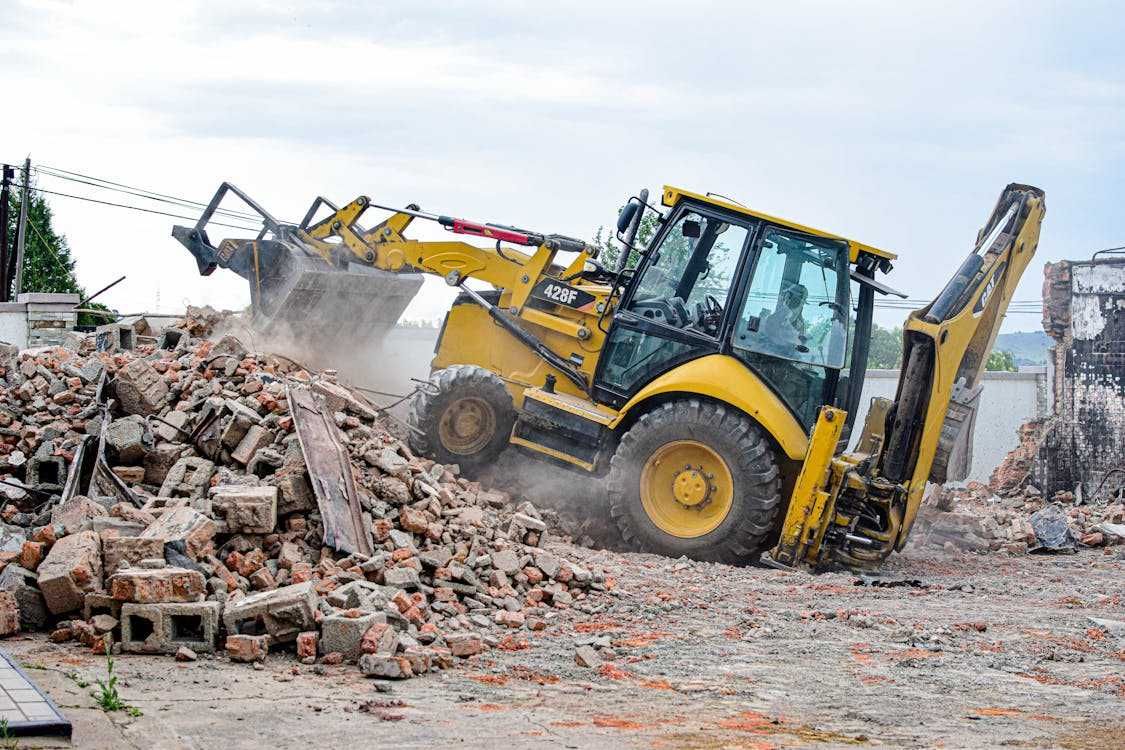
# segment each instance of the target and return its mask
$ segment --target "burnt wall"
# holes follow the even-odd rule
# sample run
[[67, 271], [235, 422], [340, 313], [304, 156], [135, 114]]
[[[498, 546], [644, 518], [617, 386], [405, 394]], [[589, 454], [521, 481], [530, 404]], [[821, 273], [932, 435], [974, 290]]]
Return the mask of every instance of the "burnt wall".
[[1094, 263], [1065, 261], [1045, 267], [1043, 328], [1055, 339], [1053, 396], [1055, 419], [1041, 446], [1035, 474], [1046, 493], [1072, 489], [1081, 483], [1086, 491], [1093, 490], [1108, 470], [1125, 465], [1125, 262], [1117, 260]]

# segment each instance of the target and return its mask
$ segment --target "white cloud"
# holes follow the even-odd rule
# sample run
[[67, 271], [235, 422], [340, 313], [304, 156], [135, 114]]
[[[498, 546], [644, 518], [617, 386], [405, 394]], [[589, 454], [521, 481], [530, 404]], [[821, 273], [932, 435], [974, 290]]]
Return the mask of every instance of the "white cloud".
[[[15, 3], [0, 34], [6, 94], [24, 107], [0, 121], [1, 159], [17, 160], [29, 151], [36, 161], [205, 201], [223, 178], [235, 181], [280, 216], [298, 216], [317, 193], [343, 201], [363, 192], [387, 203], [419, 202], [428, 208], [584, 236], [610, 221], [626, 193], [665, 182], [728, 194], [754, 206], [896, 250], [903, 255], [891, 281], [917, 297], [934, 293], [957, 265], [1004, 183], [1025, 180], [1047, 189], [1049, 208], [1040, 258], [1083, 257], [1098, 246], [1125, 241], [1125, 222], [1119, 209], [1125, 136], [1125, 67], [1117, 43], [1125, 22], [1113, 4], [1087, 6], [1082, 12], [1045, 3], [591, 3], [265, 3]], [[124, 271], [130, 278], [105, 297], [120, 308], [173, 306], [187, 300], [239, 307], [249, 299], [242, 281], [223, 271], [201, 280], [190, 257], [168, 235], [174, 220], [56, 198], [51, 201], [78, 257], [81, 281], [94, 289]], [[446, 303], [447, 291], [425, 288], [414, 314], [436, 314]], [[1029, 270], [1017, 298], [1038, 297], [1038, 266]], [[1009, 328], [1035, 328], [1034, 316], [1020, 316]], [[76, 186], [43, 178], [50, 190]]]

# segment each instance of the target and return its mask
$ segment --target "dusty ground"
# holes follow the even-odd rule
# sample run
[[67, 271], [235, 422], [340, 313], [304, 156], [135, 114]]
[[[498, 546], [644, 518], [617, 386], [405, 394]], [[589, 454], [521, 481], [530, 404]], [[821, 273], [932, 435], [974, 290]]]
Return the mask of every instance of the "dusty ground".
[[[495, 650], [454, 670], [392, 685], [386, 693], [351, 667], [326, 667], [321, 675], [281, 653], [259, 670], [217, 659], [181, 665], [168, 657], [120, 657], [124, 699], [144, 711], [140, 718], [100, 712], [79, 684], [103, 675], [104, 659], [36, 635], [4, 643], [74, 721], [76, 747], [194, 748], [423, 747], [562, 747], [753, 748], [872, 746], [1125, 748], [1125, 643], [1090, 627], [1088, 616], [1125, 620], [1125, 560], [1099, 551], [1066, 557], [952, 555], [941, 550], [915, 551], [893, 559], [884, 571], [884, 581], [918, 580], [921, 586], [863, 587], [849, 574], [808, 575], [763, 569], [741, 569], [576, 548], [570, 551], [618, 570], [616, 595], [588, 602], [593, 612], [567, 611], [543, 633], [516, 632], [513, 646], [524, 650]], [[576, 645], [596, 637], [611, 641], [619, 656], [599, 670], [580, 668], [572, 660]]]

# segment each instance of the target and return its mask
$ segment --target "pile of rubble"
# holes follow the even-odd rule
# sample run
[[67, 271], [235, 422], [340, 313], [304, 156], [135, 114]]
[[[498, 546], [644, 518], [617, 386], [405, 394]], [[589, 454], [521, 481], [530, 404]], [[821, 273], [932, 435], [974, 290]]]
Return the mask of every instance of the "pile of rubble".
[[1045, 552], [1072, 552], [1081, 547], [1108, 547], [1125, 544], [1125, 502], [1115, 497], [1084, 500], [1080, 492], [1058, 492], [1048, 499], [1031, 483], [1024, 481], [1008, 487], [971, 482], [964, 488], [939, 488], [927, 499], [912, 535], [912, 544], [930, 544], [977, 552], [1004, 551], [1014, 554]]
[[135, 344], [126, 327], [103, 329], [75, 349], [0, 350], [0, 566], [0, 635], [23, 629], [50, 629], [54, 642], [74, 640], [97, 651], [174, 654], [184, 660], [215, 651], [221, 642], [231, 660], [261, 661], [272, 647], [294, 649], [302, 662], [356, 662], [366, 675], [388, 678], [410, 677], [513, 641], [515, 629], [543, 630], [562, 608], [586, 606], [590, 592], [606, 589], [604, 575], [544, 550], [548, 524], [528, 502], [512, 509], [507, 496], [458, 476], [458, 469], [414, 456], [363, 396], [337, 381], [332, 372], [310, 373], [288, 358], [250, 353], [235, 337], [206, 338], [218, 316], [194, 315], [150, 344]]

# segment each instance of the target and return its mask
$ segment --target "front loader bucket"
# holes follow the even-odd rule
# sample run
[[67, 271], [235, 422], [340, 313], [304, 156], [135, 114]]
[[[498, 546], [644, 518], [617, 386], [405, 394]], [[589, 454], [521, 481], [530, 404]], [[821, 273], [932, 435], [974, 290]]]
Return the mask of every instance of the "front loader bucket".
[[[313, 239], [305, 229], [319, 205], [335, 206], [319, 198], [300, 225], [280, 222], [231, 183], [223, 183], [194, 227], [174, 226], [172, 235], [191, 252], [202, 275], [208, 275], [218, 268], [228, 268], [249, 281], [253, 314], [253, 334], [266, 340], [258, 342], [311, 366], [338, 367], [375, 349], [403, 312], [422, 284], [421, 274], [386, 271], [348, 261], [333, 247]], [[262, 219], [262, 228], [255, 239], [227, 239], [214, 246], [205, 229], [216, 213], [246, 223], [245, 214], [235, 214], [219, 207], [228, 193], [236, 196]]]
[[394, 273], [353, 264], [341, 271], [312, 258], [300, 258], [291, 263], [288, 276], [271, 278], [270, 290], [262, 289], [262, 298], [269, 297], [268, 304], [258, 305], [255, 312], [255, 328], [283, 348], [292, 348], [300, 352], [328, 357], [336, 353], [353, 353], [376, 346], [395, 324], [422, 285], [422, 275], [413, 273]]

